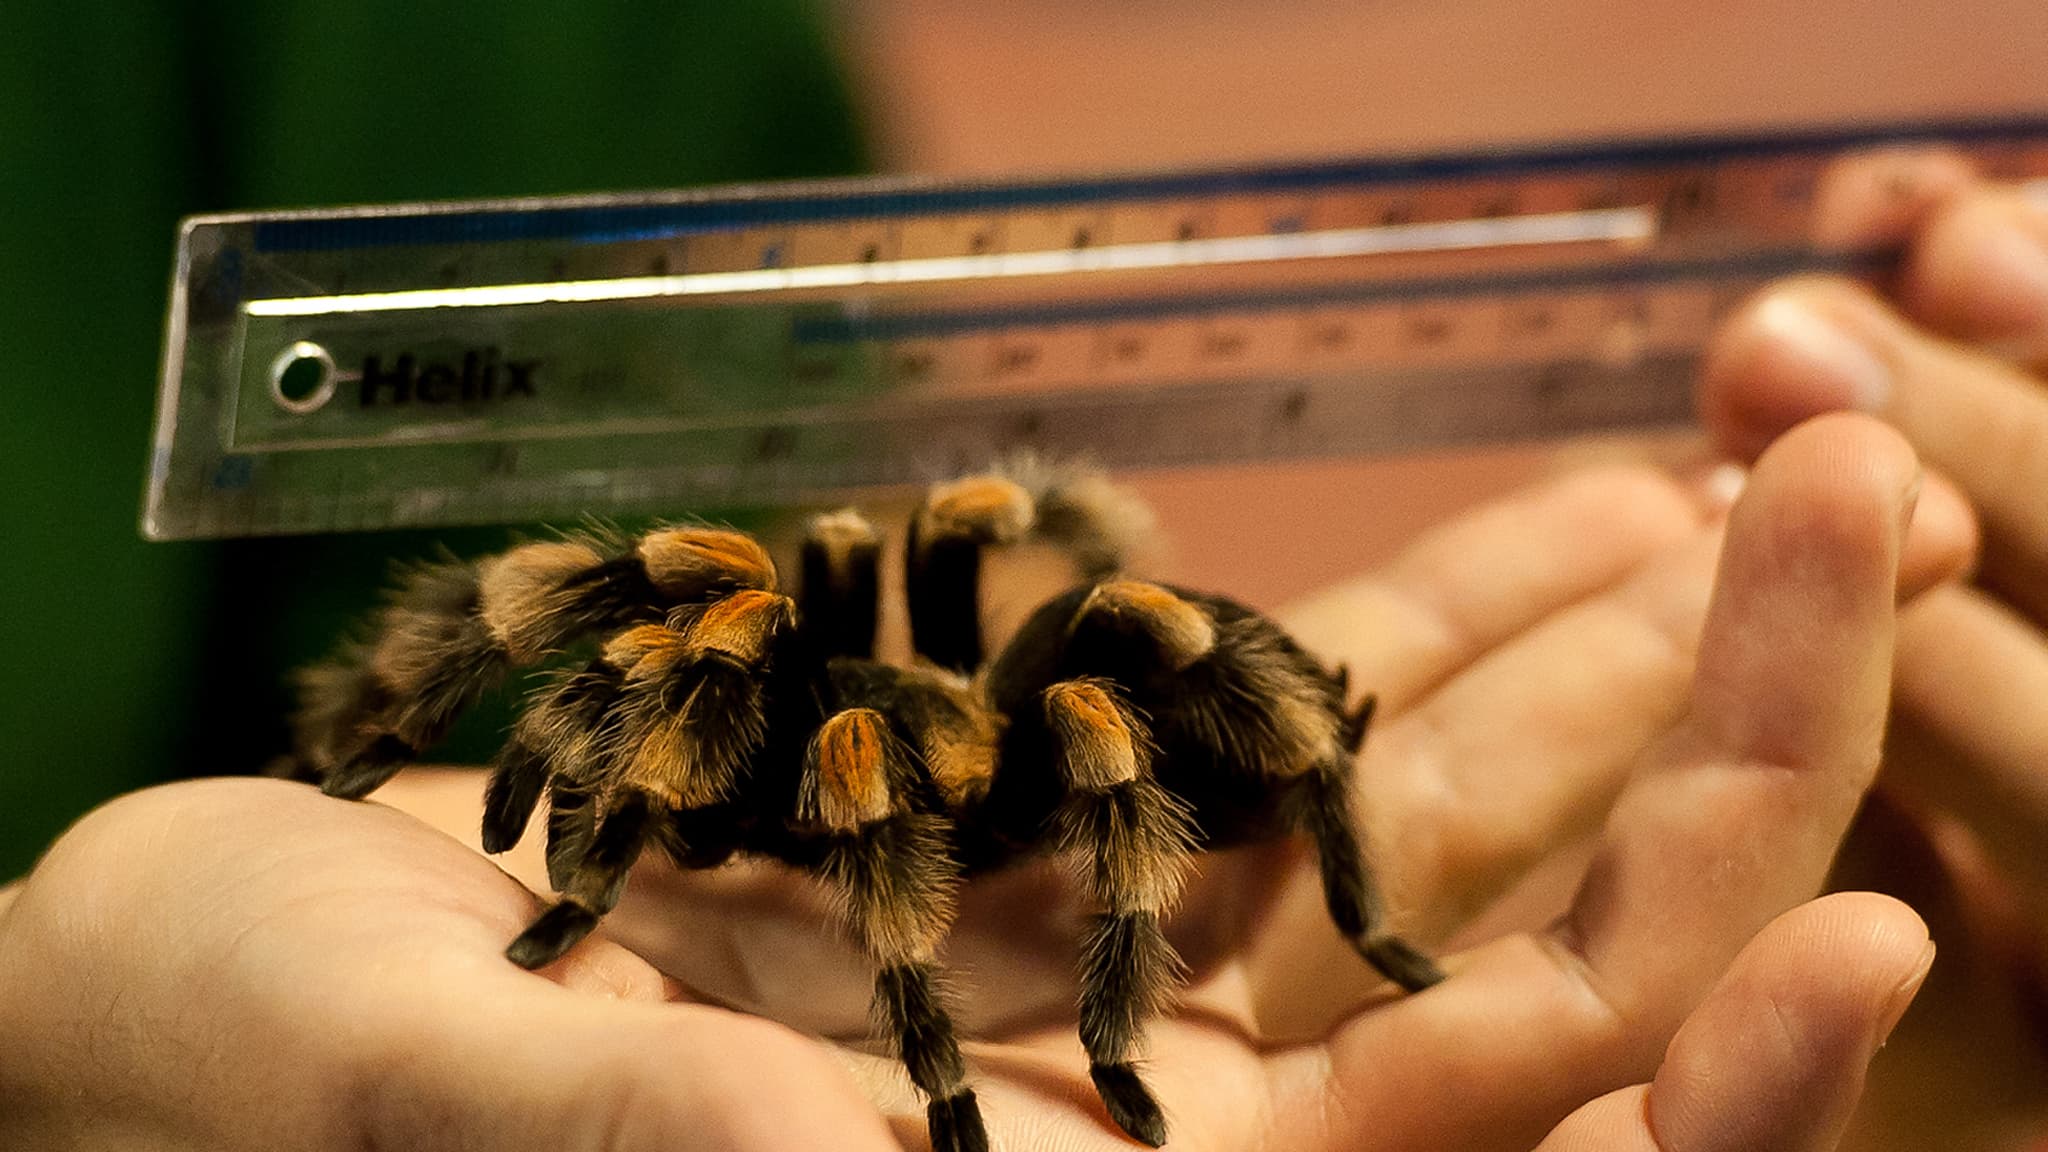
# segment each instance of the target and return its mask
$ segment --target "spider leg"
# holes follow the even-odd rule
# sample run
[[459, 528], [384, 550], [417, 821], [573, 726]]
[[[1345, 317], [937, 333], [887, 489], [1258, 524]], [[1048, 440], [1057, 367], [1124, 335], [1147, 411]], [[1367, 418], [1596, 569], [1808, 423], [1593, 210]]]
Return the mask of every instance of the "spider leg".
[[[703, 808], [733, 800], [747, 782], [751, 766], [770, 735], [770, 701], [763, 681], [773, 651], [786, 647], [795, 630], [795, 603], [773, 592], [739, 592], [670, 625], [639, 628], [608, 645], [608, 658], [627, 668], [614, 732], [602, 772], [616, 782], [645, 791], [678, 811]], [[630, 659], [617, 651], [632, 646], [642, 650]]]
[[452, 560], [423, 566], [409, 574], [376, 618], [375, 637], [307, 670], [299, 679], [303, 704], [295, 721], [297, 754], [321, 779], [324, 792], [352, 799], [364, 796], [445, 736], [460, 714], [515, 667], [528, 666], [589, 632], [660, 618], [671, 605], [695, 602], [739, 588], [773, 588], [774, 567], [758, 543], [738, 532], [692, 528], [654, 530], [622, 555], [608, 556], [604, 543], [587, 535], [531, 544], [474, 563]]
[[1073, 464], [1053, 465], [1027, 455], [1012, 457], [998, 471], [1025, 488], [1034, 498], [1036, 509], [1033, 537], [1061, 548], [1072, 560], [1084, 580], [1099, 580], [1125, 568], [1133, 554], [1147, 549], [1157, 531], [1152, 511], [1140, 498], [1096, 469]]
[[1046, 466], [1022, 457], [990, 473], [934, 486], [910, 525], [905, 554], [905, 577], [913, 646], [917, 653], [940, 667], [963, 673], [973, 672], [987, 655], [979, 615], [982, 558], [986, 548], [1016, 543], [1028, 537], [1059, 547], [1087, 579], [1097, 579], [1121, 568], [1127, 557], [1152, 532], [1152, 513], [1131, 494], [1090, 469]]
[[591, 792], [568, 786], [559, 780], [550, 787], [550, 804], [546, 832], [546, 862], [551, 889], [560, 892], [567, 887], [577, 865], [589, 851], [597, 830], [599, 812]]
[[490, 854], [508, 850], [522, 836], [545, 786], [552, 791], [547, 852], [551, 882], [560, 891], [591, 842], [596, 815], [591, 798], [621, 784], [656, 797], [671, 810], [700, 808], [726, 799], [766, 733], [760, 677], [769, 648], [793, 625], [792, 602], [771, 592], [744, 589], [706, 606], [672, 613], [672, 624], [641, 624], [612, 637], [596, 660], [537, 691], [500, 754], [486, 794], [482, 844]]
[[880, 541], [872, 525], [854, 509], [847, 509], [811, 518], [801, 549], [801, 581], [798, 597], [799, 611], [822, 657], [849, 656], [865, 659], [873, 658], [880, 596]]
[[486, 786], [482, 824], [481, 844], [486, 854], [496, 854], [512, 848], [521, 837], [546, 785], [549, 773], [545, 757], [516, 738], [500, 751]]
[[980, 665], [986, 655], [978, 608], [983, 548], [1018, 541], [1028, 532], [1035, 516], [1035, 501], [1023, 487], [1001, 475], [984, 475], [934, 486], [909, 526], [905, 557], [905, 592], [914, 651], [940, 667], [967, 674]]
[[1433, 960], [1409, 942], [1386, 931], [1383, 904], [1365, 861], [1363, 835], [1351, 803], [1352, 768], [1376, 703], [1369, 695], [1356, 710], [1345, 717], [1344, 737], [1349, 754], [1317, 764], [1305, 782], [1303, 822], [1316, 847], [1328, 910], [1339, 930], [1373, 967], [1408, 992], [1420, 991], [1441, 981], [1445, 976]]
[[[523, 717], [492, 793], [526, 803], [515, 823], [512, 799], [487, 814], [486, 836], [515, 842], [537, 799], [530, 763], [539, 762], [553, 785], [547, 858], [550, 881], [564, 897], [514, 941], [506, 955], [527, 968], [548, 963], [574, 945], [617, 903], [632, 863], [654, 837], [684, 866], [704, 866], [730, 854], [730, 845], [697, 860], [681, 828], [729, 799], [760, 742], [765, 724], [758, 680], [766, 650], [792, 623], [793, 604], [774, 593], [751, 590], [733, 594], [689, 615], [680, 628], [644, 624], [614, 637], [590, 667], [562, 679]], [[596, 796], [623, 796], [600, 819]]]
[[507, 948], [506, 957], [522, 968], [537, 969], [559, 958], [597, 926], [601, 917], [611, 911], [623, 892], [629, 871], [649, 837], [652, 812], [648, 796], [631, 791], [624, 793], [599, 824], [589, 848], [568, 879], [561, 900], [545, 911]]
[[825, 849], [815, 871], [840, 900], [850, 934], [878, 966], [874, 1000], [878, 1020], [887, 1029], [915, 1086], [926, 1096], [928, 1128], [934, 1152], [988, 1152], [988, 1139], [938, 981], [936, 947], [951, 925], [959, 869], [950, 852], [949, 820], [909, 805], [905, 787], [913, 778], [910, 747], [893, 734], [880, 711], [853, 707], [828, 719], [809, 743], [797, 803], [797, 827], [823, 832]]
[[375, 640], [349, 647], [335, 660], [306, 669], [297, 677], [302, 703], [294, 721], [298, 757], [329, 794], [356, 798], [376, 789], [414, 755], [414, 749], [439, 739], [470, 700], [496, 685], [506, 673], [502, 654], [475, 612], [482, 594], [477, 565], [447, 560], [410, 570], [377, 615]]
[[1167, 1139], [1165, 1117], [1134, 1065], [1146, 1021], [1166, 1006], [1183, 974], [1183, 963], [1160, 929], [1160, 918], [1176, 902], [1190, 864], [1194, 833], [1186, 807], [1152, 778], [1151, 752], [1145, 726], [1105, 680], [1080, 679], [1058, 682], [1043, 692], [1043, 708], [1068, 796], [1056, 819], [1062, 851], [1085, 858], [1087, 886], [1097, 911], [1083, 939], [1081, 966], [1080, 1034], [1090, 1059], [1090, 1075], [1114, 1122], [1133, 1138], [1157, 1148]]
[[490, 855], [508, 850], [520, 840], [543, 791], [553, 780], [558, 797], [562, 791], [562, 777], [577, 777], [599, 751], [616, 722], [625, 671], [604, 655], [571, 674], [560, 676], [534, 695], [497, 757], [486, 792], [481, 844]]

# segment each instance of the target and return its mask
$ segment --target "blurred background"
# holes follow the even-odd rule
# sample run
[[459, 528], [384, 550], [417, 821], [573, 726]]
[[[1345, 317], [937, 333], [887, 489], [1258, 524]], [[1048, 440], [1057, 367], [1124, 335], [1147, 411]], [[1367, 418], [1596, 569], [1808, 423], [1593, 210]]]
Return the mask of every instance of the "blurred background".
[[[285, 671], [320, 653], [373, 599], [392, 559], [425, 554], [445, 533], [150, 546], [135, 530], [176, 218], [191, 212], [349, 202], [572, 192], [900, 170], [937, 173], [1062, 171], [2040, 110], [2048, 101], [2048, 5], [2022, 0], [1950, 4], [1821, 0], [1660, 6], [1615, 0], [1426, 4], [1408, 0], [1124, 0], [747, 0], [743, 3], [352, 0], [287, 5], [240, 0], [84, 0], [0, 5], [0, 521], [7, 559], [0, 611], [0, 880], [21, 872], [68, 821], [112, 793], [183, 775], [250, 771], [284, 748]], [[1140, 478], [1175, 542], [1175, 574], [1270, 605], [1373, 562], [1429, 521], [1552, 466], [1545, 453], [1525, 450], [1376, 463], [1270, 466]], [[490, 548], [503, 532], [454, 535], [459, 550]]]

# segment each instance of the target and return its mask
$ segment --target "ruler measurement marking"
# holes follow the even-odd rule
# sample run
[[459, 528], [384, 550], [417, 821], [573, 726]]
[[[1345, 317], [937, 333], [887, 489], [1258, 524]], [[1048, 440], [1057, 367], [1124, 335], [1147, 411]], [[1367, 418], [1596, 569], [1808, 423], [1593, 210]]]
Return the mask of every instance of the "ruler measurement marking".
[[279, 297], [244, 301], [243, 310], [253, 317], [304, 317], [446, 308], [499, 308], [711, 295], [738, 295], [822, 289], [972, 281], [979, 282], [1088, 273], [1212, 267], [1226, 265], [1588, 243], [1643, 244], [1655, 238], [1657, 223], [1653, 210], [1637, 207], [1488, 219], [1060, 249], [657, 276], [488, 285], [328, 296]]
[[1419, 304], [1454, 298], [1613, 286], [1618, 288], [1715, 279], [1761, 279], [1803, 272], [1876, 273], [1897, 256], [1886, 249], [1819, 254], [1803, 249], [1782, 249], [1730, 258], [1638, 262], [1441, 279], [1422, 279], [1211, 295], [1156, 296], [980, 310], [906, 311], [854, 317], [797, 317], [791, 330], [794, 343], [908, 339], [973, 331], [1207, 315], [1243, 311], [1275, 311], [1335, 305], [1409, 301]]
[[1144, 200], [1203, 200], [1304, 191], [1336, 185], [1377, 186], [1624, 170], [1635, 171], [1737, 161], [1784, 159], [1896, 144], [1935, 143], [1980, 146], [2034, 143], [2048, 123], [2037, 117], [2012, 117], [1746, 134], [1706, 134], [1673, 140], [1613, 140], [1441, 155], [1287, 164], [1204, 172], [1116, 175], [1094, 179], [960, 185], [905, 179], [818, 181], [792, 192], [771, 185], [641, 196], [632, 204], [610, 195], [405, 204], [301, 211], [282, 219], [254, 214], [219, 214], [194, 218], [197, 224], [251, 224], [258, 252], [316, 252], [380, 246], [497, 243], [544, 240], [599, 244], [671, 239], [696, 233], [830, 221], [850, 216], [911, 216], [1058, 208]]
[[[2048, 178], [2048, 119], [1818, 132], [1031, 183], [948, 185], [898, 181], [211, 217], [187, 221], [175, 285], [145, 530], [156, 538], [651, 511], [692, 503], [771, 502], [858, 486], [912, 484], [1022, 444], [1057, 453], [1091, 449], [1113, 466], [1153, 466], [1384, 451], [1670, 425], [1687, 418], [1687, 380], [1709, 326], [1756, 286], [1787, 271], [1875, 271], [1888, 255], [1811, 249], [1803, 231], [1825, 165], [1845, 150], [1918, 142], [1953, 143], [2001, 179]], [[262, 369], [299, 339], [329, 352], [342, 403], [278, 404]], [[540, 363], [542, 385], [477, 407], [463, 364]], [[355, 387], [374, 356], [379, 392]]]
[[[841, 424], [857, 413], [894, 418], [937, 406], [960, 415], [993, 398], [1034, 397], [1039, 404], [1057, 403], [1077, 369], [1109, 386], [1086, 386], [1091, 397], [1138, 393], [1211, 380], [1219, 373], [1276, 369], [1333, 376], [1500, 360], [1493, 343], [1531, 299], [1546, 309], [1577, 305], [1583, 339], [1560, 348], [1597, 362], [1629, 362], [1637, 349], [1617, 349], [1610, 335], [1617, 323], [1646, 339], [1660, 331], [1642, 309], [1683, 302], [1685, 292], [1703, 283], [1746, 288], [1768, 277], [1819, 266], [1794, 253], [1755, 260], [1689, 263], [1439, 282], [1417, 292], [1405, 286], [1254, 297], [1176, 298], [1115, 306], [1114, 311], [947, 314], [878, 319], [874, 325], [796, 322], [792, 346], [854, 349], [878, 344], [884, 375], [893, 370], [889, 352], [907, 343], [923, 356], [972, 355], [973, 341], [990, 340], [980, 378], [954, 380], [957, 391], [937, 396], [915, 390], [804, 404], [794, 398], [772, 411], [744, 409], [720, 414], [669, 410], [609, 418], [572, 418], [508, 428], [478, 420], [406, 425], [375, 433], [290, 439], [245, 438], [232, 441], [238, 453], [275, 453], [642, 436], [686, 431]], [[1333, 323], [1390, 328], [1395, 341], [1354, 342], [1343, 358], [1332, 358], [1303, 336], [1312, 325]], [[1144, 344], [1122, 376], [1100, 369], [1100, 320], [1119, 320], [1118, 338]], [[1045, 342], [1067, 339], [1071, 333], [1090, 344], [1087, 356], [1053, 365]], [[950, 353], [916, 343], [934, 337], [956, 349]], [[1426, 321], [1438, 338], [1422, 341], [1416, 326]], [[1528, 359], [1555, 359], [1554, 350]]]

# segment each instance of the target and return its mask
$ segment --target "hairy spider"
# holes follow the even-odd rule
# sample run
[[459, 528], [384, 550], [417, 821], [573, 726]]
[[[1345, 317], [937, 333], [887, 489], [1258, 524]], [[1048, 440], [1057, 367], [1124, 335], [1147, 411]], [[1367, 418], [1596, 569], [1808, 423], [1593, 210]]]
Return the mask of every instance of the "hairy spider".
[[[492, 854], [516, 844], [545, 791], [548, 876], [561, 897], [508, 946], [507, 957], [530, 970], [560, 957], [616, 905], [636, 857], [650, 842], [684, 868], [712, 867], [740, 853], [771, 857], [818, 878], [838, 897], [850, 934], [877, 965], [877, 1012], [919, 1090], [936, 1152], [980, 1152], [988, 1141], [934, 970], [962, 879], [1039, 851], [1058, 851], [1078, 865], [1094, 909], [1080, 955], [1079, 1029], [1100, 1098], [1123, 1131], [1153, 1147], [1166, 1140], [1165, 1117], [1135, 1067], [1145, 1021], [1163, 1007], [1180, 979], [1180, 960], [1160, 929], [1198, 849], [1302, 830], [1315, 841], [1330, 916], [1366, 960], [1404, 989], [1421, 990], [1442, 978], [1431, 959], [1386, 930], [1349, 798], [1351, 769], [1372, 711], [1372, 697], [1347, 708], [1347, 674], [1325, 668], [1268, 619], [1226, 598], [1118, 576], [1132, 522], [1146, 516], [1129, 496], [1091, 472], [1023, 467], [933, 487], [909, 527], [905, 561], [914, 664], [901, 668], [874, 659], [881, 542], [859, 513], [843, 510], [809, 522], [795, 600], [781, 593], [769, 554], [746, 534], [704, 527], [663, 527], [629, 542], [591, 534], [526, 545], [474, 563], [449, 561], [413, 571], [379, 615], [374, 638], [303, 674], [298, 755], [331, 795], [360, 798], [439, 740], [462, 710], [514, 669], [590, 640], [596, 655], [535, 691], [498, 757], [486, 796], [482, 844]], [[1086, 578], [1036, 609], [992, 661], [985, 658], [979, 599], [984, 550], [1030, 538], [1063, 547]]]

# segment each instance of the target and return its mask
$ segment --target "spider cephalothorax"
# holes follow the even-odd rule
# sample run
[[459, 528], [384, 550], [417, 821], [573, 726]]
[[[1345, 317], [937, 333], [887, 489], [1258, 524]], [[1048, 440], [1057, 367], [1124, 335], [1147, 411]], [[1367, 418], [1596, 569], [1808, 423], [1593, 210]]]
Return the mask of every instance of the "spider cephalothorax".
[[[589, 535], [527, 545], [475, 563], [448, 562], [415, 571], [380, 615], [374, 639], [305, 674], [298, 755], [331, 794], [359, 798], [440, 739], [461, 711], [513, 669], [580, 646], [589, 655], [534, 693], [499, 757], [487, 792], [482, 844], [493, 853], [513, 846], [545, 793], [548, 875], [562, 897], [509, 946], [508, 957], [531, 969], [563, 955], [616, 904], [635, 858], [650, 842], [684, 867], [709, 867], [742, 852], [774, 858], [815, 876], [838, 896], [850, 934], [878, 964], [875, 1003], [915, 1085], [927, 1096], [930, 1137], [937, 1152], [984, 1150], [988, 1142], [934, 971], [960, 881], [1038, 851], [1058, 851], [1078, 863], [1094, 912], [1081, 952], [1080, 1030], [1096, 1086], [1114, 1122], [1144, 1143], [1164, 1143], [1165, 1119], [1134, 1066], [1144, 1023], [1171, 995], [1181, 963], [1159, 928], [1198, 849], [1300, 830], [1314, 839], [1331, 917], [1372, 965], [1410, 991], [1442, 978], [1429, 958], [1386, 931], [1349, 798], [1351, 769], [1372, 705], [1347, 706], [1345, 674], [1323, 667], [1267, 618], [1227, 599], [1119, 576], [1129, 525], [1144, 515], [1125, 495], [1092, 473], [1024, 468], [934, 487], [909, 527], [905, 574], [915, 663], [903, 668], [874, 660], [880, 542], [866, 521], [850, 510], [813, 519], [803, 544], [798, 597], [784, 595], [768, 553], [745, 534], [703, 527], [660, 528], [630, 542]], [[1086, 579], [1040, 606], [992, 659], [986, 655], [978, 601], [983, 550], [1029, 537], [1065, 548]]]

